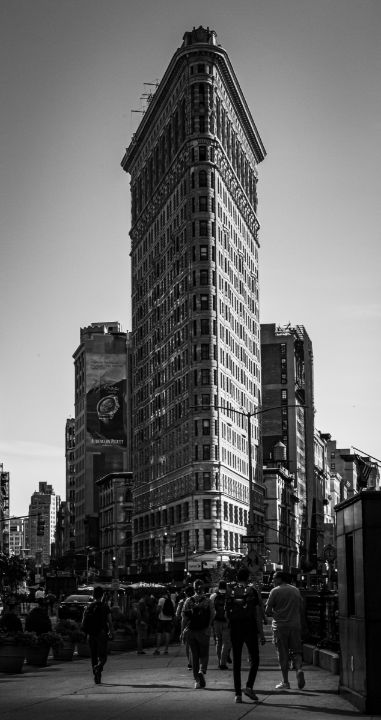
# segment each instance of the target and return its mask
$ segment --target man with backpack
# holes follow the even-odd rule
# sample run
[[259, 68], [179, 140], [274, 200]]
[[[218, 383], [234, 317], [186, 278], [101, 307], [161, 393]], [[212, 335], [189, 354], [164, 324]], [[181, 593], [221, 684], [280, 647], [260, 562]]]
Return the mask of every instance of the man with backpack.
[[208, 666], [211, 629], [215, 613], [214, 606], [209, 597], [203, 592], [204, 588], [204, 582], [199, 579], [194, 582], [194, 595], [186, 599], [183, 607], [182, 616], [183, 620], [182, 629], [182, 638], [184, 643], [188, 642], [192, 657], [192, 667], [195, 684], [194, 685], [195, 689], [203, 688], [206, 686], [205, 675]]
[[258, 699], [253, 689], [259, 665], [259, 651], [258, 636], [263, 644], [265, 643], [258, 594], [254, 587], [249, 584], [250, 571], [245, 567], [241, 567], [237, 574], [237, 585], [233, 588], [227, 603], [227, 613], [230, 629], [233, 657], [233, 672], [235, 695], [235, 703], [242, 703], [241, 674], [241, 666], [243, 645], [246, 644], [249, 654], [250, 667], [244, 694], [257, 703]]
[[219, 583], [217, 591], [211, 595], [211, 600], [214, 604], [215, 614], [213, 624], [216, 641], [216, 651], [218, 659], [218, 665], [220, 670], [227, 670], [228, 667], [227, 663], [231, 647], [230, 632], [226, 610], [227, 604], [227, 583], [222, 580]]
[[104, 591], [102, 587], [98, 586], [94, 590], [94, 601], [84, 612], [81, 628], [88, 638], [91, 655], [91, 660], [95, 683], [100, 685], [102, 671], [107, 660], [108, 640], [112, 635], [112, 620], [109, 606], [103, 601], [104, 597]]
[[156, 640], [156, 648], [153, 654], [156, 655], [160, 655], [160, 646], [163, 635], [164, 637], [164, 654], [168, 654], [168, 648], [174, 624], [175, 610], [174, 604], [171, 598], [170, 588], [166, 588], [164, 596], [159, 599], [157, 607], [157, 614], [158, 618]]

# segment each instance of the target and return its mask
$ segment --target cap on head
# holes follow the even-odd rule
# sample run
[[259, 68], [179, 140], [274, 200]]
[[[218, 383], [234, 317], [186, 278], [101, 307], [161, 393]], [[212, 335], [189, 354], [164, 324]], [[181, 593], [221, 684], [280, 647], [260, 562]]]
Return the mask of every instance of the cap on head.
[[198, 590], [204, 587], [204, 583], [201, 579], [197, 579], [196, 581], [195, 579], [193, 586], [195, 590]]

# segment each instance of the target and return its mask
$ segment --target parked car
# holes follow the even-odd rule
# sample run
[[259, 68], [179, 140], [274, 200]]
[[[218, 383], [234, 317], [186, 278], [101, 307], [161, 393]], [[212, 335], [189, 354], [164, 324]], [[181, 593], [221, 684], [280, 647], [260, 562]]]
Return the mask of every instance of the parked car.
[[77, 594], [69, 595], [69, 596], [59, 603], [58, 610], [58, 619], [71, 619], [80, 622], [82, 619], [84, 611], [93, 601], [93, 595]]

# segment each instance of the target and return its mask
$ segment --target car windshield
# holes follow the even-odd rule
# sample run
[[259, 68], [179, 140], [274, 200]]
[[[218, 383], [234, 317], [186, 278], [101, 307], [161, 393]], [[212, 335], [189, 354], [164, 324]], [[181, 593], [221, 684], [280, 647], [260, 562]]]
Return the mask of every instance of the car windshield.
[[89, 602], [92, 600], [92, 596], [88, 595], [70, 595], [63, 601], [66, 603], [74, 603], [78, 602], [83, 603]]

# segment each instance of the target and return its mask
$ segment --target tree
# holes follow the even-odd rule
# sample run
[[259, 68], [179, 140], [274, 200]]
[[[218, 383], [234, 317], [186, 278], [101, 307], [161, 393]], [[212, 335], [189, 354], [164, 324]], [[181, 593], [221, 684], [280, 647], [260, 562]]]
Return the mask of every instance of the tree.
[[18, 587], [25, 578], [27, 573], [25, 566], [24, 561], [17, 556], [8, 556], [3, 553], [0, 553], [0, 593], [4, 599], [12, 593], [17, 593]]

